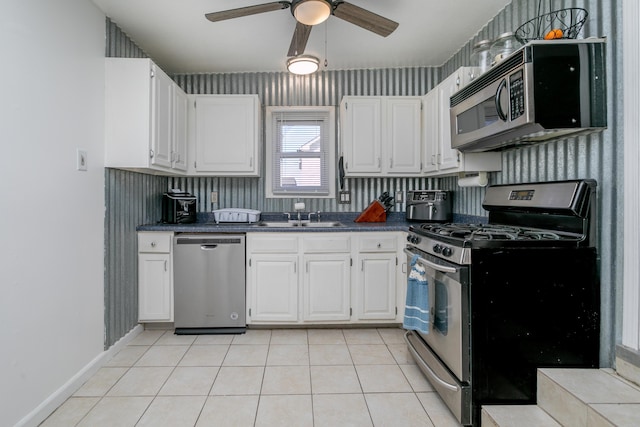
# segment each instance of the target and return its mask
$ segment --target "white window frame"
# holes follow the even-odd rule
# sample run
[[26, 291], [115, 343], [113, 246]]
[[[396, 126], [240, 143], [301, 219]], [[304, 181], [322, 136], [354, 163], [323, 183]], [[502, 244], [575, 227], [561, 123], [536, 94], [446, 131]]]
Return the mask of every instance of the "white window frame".
[[[266, 144], [265, 155], [266, 159], [265, 176], [265, 194], [267, 198], [320, 198], [327, 199], [336, 197], [336, 136], [335, 107], [317, 106], [310, 107], [298, 106], [271, 106], [266, 108], [265, 121], [265, 138]], [[277, 141], [273, 140], [276, 134], [278, 114], [287, 113], [303, 112], [309, 114], [317, 112], [319, 118], [328, 116], [328, 121], [327, 125], [328, 129], [327, 165], [328, 181], [328, 194], [320, 194], [312, 192], [306, 192], [292, 191], [289, 193], [274, 193], [273, 183], [274, 175], [274, 161], [275, 145]]]

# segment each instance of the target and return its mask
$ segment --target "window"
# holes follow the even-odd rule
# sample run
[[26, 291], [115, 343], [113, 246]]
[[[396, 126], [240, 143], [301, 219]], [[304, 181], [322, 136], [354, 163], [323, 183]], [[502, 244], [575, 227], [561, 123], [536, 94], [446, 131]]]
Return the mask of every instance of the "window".
[[271, 198], [286, 197], [307, 197], [328, 198], [335, 197], [335, 114], [334, 107], [267, 107], [266, 116], [266, 152], [267, 156], [266, 179], [266, 195]]

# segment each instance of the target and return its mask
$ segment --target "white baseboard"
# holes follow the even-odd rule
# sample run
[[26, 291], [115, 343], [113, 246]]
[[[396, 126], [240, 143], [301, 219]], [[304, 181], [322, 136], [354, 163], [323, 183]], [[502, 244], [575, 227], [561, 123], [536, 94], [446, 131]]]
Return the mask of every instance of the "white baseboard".
[[18, 422], [14, 427], [36, 427], [43, 421], [71, 396], [93, 375], [134, 338], [143, 331], [143, 326], [138, 324], [122, 338], [115, 343], [108, 349], [104, 351], [97, 356], [88, 364], [79, 371], [62, 386], [52, 394], [33, 410]]

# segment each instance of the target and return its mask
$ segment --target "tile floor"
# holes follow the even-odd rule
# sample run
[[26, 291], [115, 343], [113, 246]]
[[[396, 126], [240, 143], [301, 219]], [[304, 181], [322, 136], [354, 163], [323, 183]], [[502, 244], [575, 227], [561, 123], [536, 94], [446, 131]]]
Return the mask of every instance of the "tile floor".
[[460, 426], [415, 365], [402, 338], [402, 330], [395, 328], [376, 329], [294, 329], [250, 330], [242, 335], [175, 336], [172, 331], [145, 330], [117, 354], [44, 422], [42, 427], [67, 426], [172, 426], [316, 426]]

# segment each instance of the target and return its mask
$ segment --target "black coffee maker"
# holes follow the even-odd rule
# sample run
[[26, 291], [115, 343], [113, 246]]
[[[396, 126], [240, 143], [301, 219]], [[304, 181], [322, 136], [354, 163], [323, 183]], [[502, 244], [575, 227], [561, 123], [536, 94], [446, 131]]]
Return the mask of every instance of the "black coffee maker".
[[175, 224], [192, 223], [196, 222], [196, 197], [187, 192], [183, 192], [179, 190], [172, 190], [163, 194], [162, 203], [162, 222], [164, 223]]

